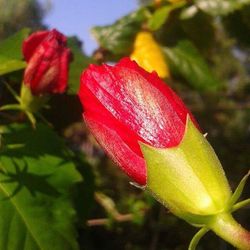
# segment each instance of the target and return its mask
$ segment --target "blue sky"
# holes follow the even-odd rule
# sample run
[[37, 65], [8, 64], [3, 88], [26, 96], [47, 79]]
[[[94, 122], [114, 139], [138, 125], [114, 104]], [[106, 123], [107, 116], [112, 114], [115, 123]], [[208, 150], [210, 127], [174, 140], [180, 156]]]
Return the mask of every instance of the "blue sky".
[[[137, 0], [50, 0], [52, 5], [52, 9], [48, 12], [44, 19], [44, 23], [50, 28], [55, 28], [63, 33], [68, 36], [77, 35], [84, 44], [83, 48], [86, 53], [89, 54], [98, 46], [92, 37], [91, 38], [90, 29], [91, 27], [97, 25], [103, 25], [110, 24], [122, 16], [136, 9], [137, 7]], [[47, 3], [49, 0], [38, 0], [42, 5]]]

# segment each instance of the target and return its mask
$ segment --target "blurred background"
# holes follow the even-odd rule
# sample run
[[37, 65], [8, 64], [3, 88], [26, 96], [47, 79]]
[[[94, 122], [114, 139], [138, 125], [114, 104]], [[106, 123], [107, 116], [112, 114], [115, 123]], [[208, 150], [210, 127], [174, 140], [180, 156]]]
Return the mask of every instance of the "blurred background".
[[[237, 0], [228, 5], [220, 5], [220, 1], [211, 0], [215, 5], [204, 4], [204, 0], [194, 1], [163, 1], [71, 0], [0, 0], [0, 41], [25, 27], [29, 27], [33, 30], [55, 28], [76, 41], [84, 59], [78, 65], [80, 71], [91, 62], [98, 63], [116, 61], [123, 56], [128, 56], [132, 53], [135, 36], [142, 29], [150, 30], [158, 44], [163, 48], [170, 73], [165, 79], [184, 100], [196, 117], [204, 131], [208, 133], [208, 139], [218, 154], [233, 190], [250, 168], [250, 1], [242, 4]], [[138, 250], [186, 250], [190, 240], [197, 230], [183, 221], [175, 217], [146, 193], [129, 184], [129, 179], [121, 173], [105, 155], [88, 132], [82, 122], [80, 105], [75, 93], [79, 83], [77, 76], [74, 80], [75, 88], [72, 93], [52, 98], [51, 106], [61, 106], [60, 110], [56, 109], [44, 111], [44, 115], [53, 125], [56, 131], [65, 138], [71, 149], [84, 155], [84, 163], [82, 167], [85, 177], [85, 192], [82, 197], [86, 203], [82, 208], [82, 220], [78, 226], [79, 241], [81, 249]], [[209, 232], [200, 243], [198, 249], [210, 250], [215, 249], [234, 249], [213, 234]], [[246, 207], [235, 213], [237, 220], [250, 230], [250, 207]], [[140, 27], [133, 17], [122, 18], [130, 13], [145, 10], [151, 21], [146, 24], [140, 21]], [[242, 199], [250, 196], [250, 187], [248, 183]], [[92, 30], [92, 36], [90, 31], [93, 26], [99, 26]]]

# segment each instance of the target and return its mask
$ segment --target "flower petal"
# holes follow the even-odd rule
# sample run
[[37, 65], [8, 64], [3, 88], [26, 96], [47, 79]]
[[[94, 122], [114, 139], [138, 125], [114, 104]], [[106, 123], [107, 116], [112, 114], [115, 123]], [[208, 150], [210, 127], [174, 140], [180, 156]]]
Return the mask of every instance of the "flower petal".
[[130, 177], [140, 185], [146, 185], [146, 171], [144, 159], [136, 154], [134, 151], [132, 151], [116, 131], [113, 129], [100, 122], [100, 119], [95, 117], [89, 113], [84, 113], [84, 119], [91, 132], [94, 134], [98, 142], [115, 163]]
[[50, 31], [39, 31], [35, 32], [26, 39], [24, 40], [22, 48], [23, 54], [26, 61], [28, 62], [34, 53], [34, 52], [39, 45], [47, 36], [49, 32]]
[[135, 62], [125, 59], [113, 67], [107, 65], [99, 66], [92, 65], [82, 76], [82, 80], [88, 89], [92, 92], [105, 108], [109, 112], [118, 120], [139, 136], [141, 140], [146, 142], [155, 147], [172, 147], [179, 144], [183, 136], [185, 128], [186, 117], [189, 112], [181, 100], [177, 97], [175, 93], [160, 80], [156, 74], [151, 74], [140, 68]]

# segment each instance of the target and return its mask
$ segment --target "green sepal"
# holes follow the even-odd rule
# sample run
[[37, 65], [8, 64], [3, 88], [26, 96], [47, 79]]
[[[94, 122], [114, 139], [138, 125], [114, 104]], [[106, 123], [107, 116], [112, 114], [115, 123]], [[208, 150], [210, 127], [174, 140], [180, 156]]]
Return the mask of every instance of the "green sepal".
[[182, 140], [178, 146], [170, 148], [161, 149], [152, 147], [142, 143], [140, 145], [146, 162], [147, 174], [147, 182], [146, 189], [158, 200], [165, 206], [169, 208], [173, 213], [192, 224], [203, 225], [207, 223], [211, 216], [225, 210], [231, 195], [231, 191], [223, 170], [221, 165], [214, 151], [208, 142], [188, 117], [187, 119], [185, 132]]
[[28, 113], [35, 113], [44, 106], [45, 106], [49, 99], [49, 96], [45, 95], [40, 96], [36, 96], [32, 94], [30, 88], [23, 83], [22, 85], [21, 92], [20, 104], [22, 107], [22, 109]]
[[233, 205], [231, 209], [231, 212], [234, 212], [243, 207], [250, 205], [250, 198], [247, 199], [242, 201], [241, 201]]
[[36, 119], [32, 112], [26, 111], [24, 111], [33, 128], [36, 128]]
[[22, 111], [23, 110], [20, 104], [9, 104], [5, 105], [1, 107], [0, 106], [0, 111], [13, 110], [21, 110]]
[[228, 208], [232, 208], [235, 203], [237, 202], [240, 197], [242, 193], [248, 178], [250, 175], [250, 170], [242, 179], [239, 184], [232, 196], [229, 202]]
[[191, 241], [189, 245], [188, 250], [195, 250], [196, 248], [196, 247], [201, 239], [209, 230], [208, 228], [204, 227], [200, 229], [194, 236]]

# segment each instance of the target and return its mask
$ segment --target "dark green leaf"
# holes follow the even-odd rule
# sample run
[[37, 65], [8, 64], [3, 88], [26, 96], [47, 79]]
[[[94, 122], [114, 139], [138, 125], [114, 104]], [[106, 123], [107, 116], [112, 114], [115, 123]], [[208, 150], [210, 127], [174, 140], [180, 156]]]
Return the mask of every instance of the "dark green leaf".
[[241, 9], [244, 5], [249, 4], [250, 4], [250, 0], [206, 0], [195, 0], [195, 2], [196, 6], [205, 12], [209, 14], [214, 16], [221, 15], [226, 15], [236, 10]]
[[209, 68], [207, 64], [203, 58], [198, 51], [191, 42], [187, 41], [182, 41], [177, 44], [177, 46], [173, 48], [163, 48], [172, 71], [177, 75], [184, 77], [188, 81], [190, 85], [196, 89], [203, 90], [208, 90], [213, 91], [219, 88], [221, 85], [220, 81], [218, 81]]
[[148, 27], [153, 31], [158, 29], [163, 25], [167, 18], [171, 10], [171, 5], [168, 5], [156, 10], [150, 19], [149, 18]]
[[1, 56], [13, 59], [21, 60], [23, 58], [22, 51], [22, 45], [23, 41], [28, 35], [31, 29], [25, 28], [11, 36], [3, 41], [0, 42], [0, 54]]
[[237, 42], [249, 46], [250, 42], [250, 5], [249, 5], [244, 8], [229, 15], [223, 18], [223, 22], [224, 26], [231, 37], [234, 37], [234, 39], [237, 39]]
[[164, 24], [172, 10], [183, 7], [186, 3], [185, 1], [183, 2], [181, 2], [164, 6], [163, 7], [156, 10], [150, 19], [149, 18], [148, 25], [149, 29], [153, 30], [153, 31], [157, 30]]
[[125, 16], [113, 24], [106, 26], [97, 26], [92, 29], [92, 33], [96, 39], [100, 46], [110, 51], [116, 55], [127, 55], [131, 52], [133, 45], [134, 38], [136, 34], [141, 28], [142, 22], [146, 19], [145, 9], [141, 9], [126, 16]]
[[25, 68], [26, 64], [24, 61], [19, 60], [6, 57], [0, 55], [0, 75], [3, 75], [7, 73]]
[[[84, 180], [83, 182], [79, 182], [75, 187], [75, 193], [74, 202], [77, 212], [80, 223], [84, 223], [87, 219], [89, 215], [93, 205], [94, 199], [94, 175], [93, 173], [90, 165], [86, 163], [85, 157], [79, 152], [75, 155], [75, 164], [76, 164], [81, 175], [83, 176]], [[79, 197], [83, 197], [84, 195], [84, 199], [79, 199]]]
[[[214, 23], [214, 18], [213, 18], [209, 15], [203, 12], [199, 11], [193, 18], [186, 19], [181, 21], [181, 26], [183, 30], [185, 33], [186, 40], [190, 40], [199, 50], [200, 51], [207, 53], [209, 52], [205, 52], [210, 50], [215, 43], [216, 37], [216, 31]], [[207, 34], [205, 35], [200, 35], [202, 34]]]
[[68, 39], [68, 45], [73, 55], [73, 61], [70, 65], [69, 76], [69, 84], [68, 93], [71, 94], [76, 94], [79, 89], [80, 77], [81, 74], [84, 69], [91, 63], [93, 63], [93, 60], [89, 57], [84, 54], [81, 49], [81, 46], [78, 42], [76, 38], [73, 37]]
[[74, 163], [69, 158], [69, 153], [58, 136], [48, 127], [38, 124], [36, 130], [32, 130], [28, 125], [17, 125], [15, 124], [4, 128], [3, 139], [4, 144], [0, 156], [0, 209], [1, 213], [0, 220], [0, 249], [13, 250], [51, 250], [69, 250], [78, 249], [76, 241], [76, 233], [74, 227], [75, 215], [70, 196], [72, 187], [82, 180], [81, 175], [76, 171]]

